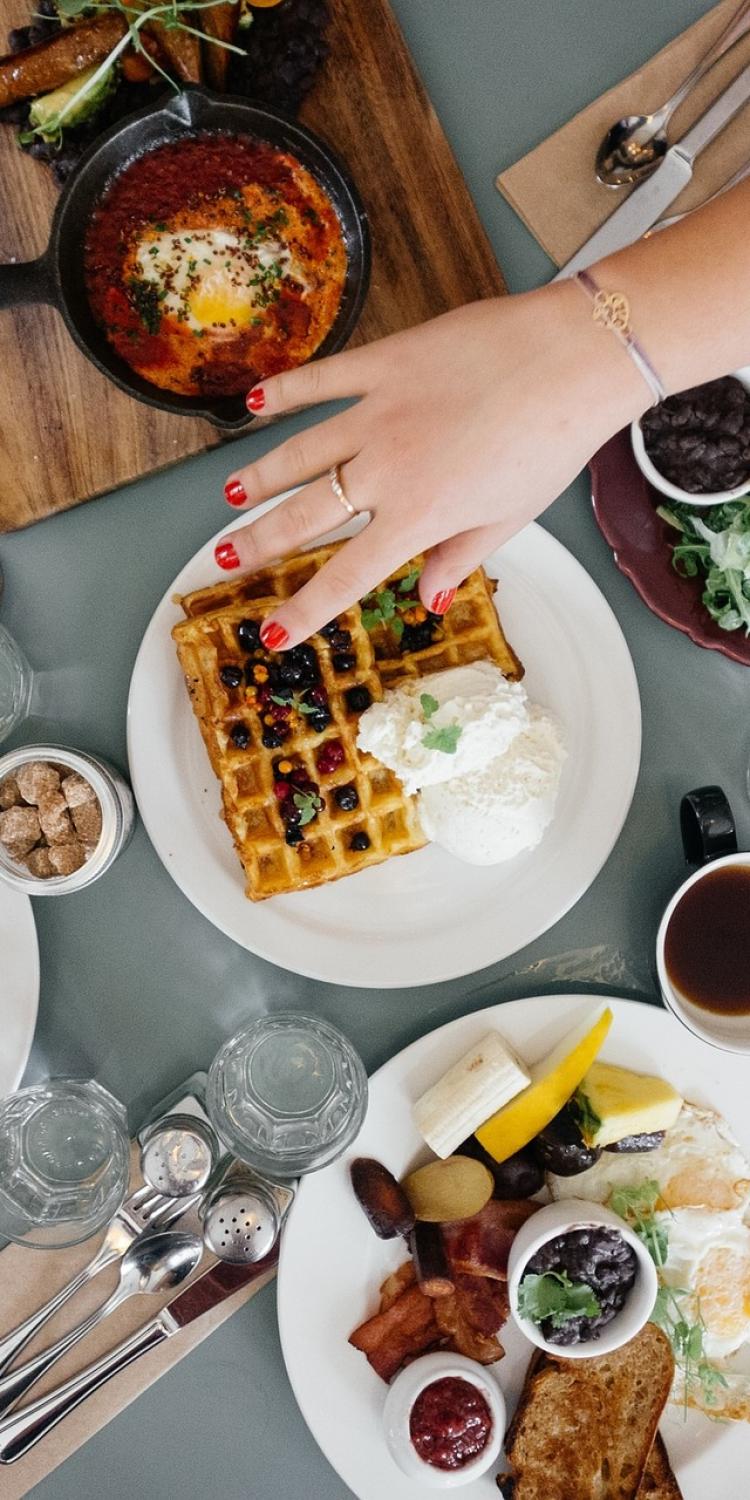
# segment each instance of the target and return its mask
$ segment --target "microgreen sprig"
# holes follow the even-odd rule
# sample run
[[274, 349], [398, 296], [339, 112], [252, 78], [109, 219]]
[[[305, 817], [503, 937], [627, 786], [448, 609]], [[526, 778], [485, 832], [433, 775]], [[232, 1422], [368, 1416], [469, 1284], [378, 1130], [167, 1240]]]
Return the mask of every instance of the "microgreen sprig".
[[56, 6], [61, 19], [74, 21], [93, 9], [98, 14], [108, 11], [120, 13], [126, 22], [126, 31], [98, 66], [53, 118], [23, 134], [21, 138], [24, 144], [39, 135], [60, 145], [65, 120], [104, 80], [129, 46], [146, 57], [151, 66], [163, 76], [168, 84], [178, 92], [181, 86], [144, 47], [139, 32], [150, 23], [156, 21], [166, 29], [183, 30], [211, 44], [243, 56], [246, 50], [235, 44], [210, 35], [184, 19], [185, 14], [211, 8], [216, 0], [170, 0], [142, 8], [127, 4], [125, 0], [103, 0], [92, 7], [91, 0], [56, 0]]
[[[666, 1334], [671, 1343], [676, 1363], [681, 1370], [683, 1380], [685, 1417], [691, 1388], [698, 1385], [704, 1406], [716, 1405], [719, 1388], [727, 1386], [728, 1382], [720, 1370], [706, 1358], [704, 1343], [706, 1328], [700, 1309], [700, 1301], [687, 1289], [670, 1285], [661, 1280], [651, 1318]], [[652, 1178], [634, 1187], [617, 1189], [610, 1195], [609, 1206], [628, 1223], [646, 1246], [659, 1271], [663, 1271], [668, 1253], [668, 1228], [656, 1218], [656, 1208], [661, 1199], [659, 1184]]]
[[412, 593], [418, 581], [421, 569], [415, 568], [398, 581], [395, 588], [387, 586], [382, 589], [369, 593], [362, 599], [362, 624], [369, 633], [380, 625], [387, 626], [397, 641], [401, 639], [404, 629], [404, 624], [398, 612], [405, 612], [413, 607], [413, 602], [404, 596]]

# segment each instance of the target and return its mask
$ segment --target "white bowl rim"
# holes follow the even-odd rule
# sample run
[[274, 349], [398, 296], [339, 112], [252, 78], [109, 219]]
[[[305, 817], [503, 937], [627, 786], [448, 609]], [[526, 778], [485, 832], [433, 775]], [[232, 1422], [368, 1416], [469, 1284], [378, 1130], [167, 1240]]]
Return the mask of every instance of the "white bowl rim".
[[[655, 1264], [645, 1245], [625, 1221], [605, 1205], [581, 1199], [565, 1198], [545, 1205], [520, 1228], [511, 1247], [508, 1270], [508, 1291], [511, 1315], [520, 1331], [535, 1345], [554, 1358], [584, 1359], [611, 1353], [631, 1340], [649, 1320], [658, 1290], [658, 1279]], [[528, 1262], [545, 1243], [565, 1233], [592, 1226], [615, 1227], [634, 1252], [638, 1263], [636, 1282], [622, 1308], [603, 1330], [599, 1338], [567, 1346], [550, 1343], [532, 1321], [521, 1316], [517, 1309], [517, 1291]], [[640, 1279], [641, 1302], [647, 1309], [642, 1317], [634, 1310], [633, 1297]], [[546, 1228], [532, 1233], [533, 1227], [543, 1215]]]
[[[664, 496], [696, 508], [707, 508], [737, 499], [750, 492], [750, 477], [741, 485], [725, 491], [699, 494], [688, 492], [673, 483], [660, 473], [648, 456], [640, 424], [640, 418], [636, 418], [631, 424], [630, 431], [633, 454], [637, 464], [647, 481]], [[740, 381], [750, 393], [750, 365], [728, 373]]]
[[656, 964], [660, 988], [664, 1004], [674, 1017], [699, 1039], [720, 1050], [741, 1055], [750, 1055], [750, 1016], [745, 1018], [749, 1038], [744, 1042], [733, 1043], [727, 1035], [713, 1029], [710, 1024], [710, 1011], [700, 1013], [706, 1017], [705, 1023], [692, 1014], [695, 1007], [688, 1010], [679, 994], [672, 985], [667, 972], [664, 956], [666, 932], [673, 913], [687, 891], [701, 879], [722, 867], [745, 865], [750, 867], [750, 852], [741, 850], [711, 859], [696, 869], [681, 882], [668, 903], [661, 918], [656, 939]]
[[[457, 1488], [477, 1478], [495, 1463], [502, 1449], [507, 1423], [505, 1400], [498, 1382], [485, 1367], [463, 1355], [446, 1350], [439, 1350], [421, 1356], [402, 1369], [389, 1386], [383, 1411], [383, 1421], [389, 1450], [394, 1460], [405, 1474], [437, 1489]], [[423, 1460], [412, 1444], [408, 1429], [409, 1416], [418, 1397], [425, 1388], [436, 1381], [451, 1376], [466, 1380], [480, 1390], [490, 1407], [493, 1429], [489, 1440], [478, 1456], [456, 1470], [441, 1470]], [[401, 1428], [399, 1445], [408, 1457], [408, 1468], [401, 1464], [387, 1434], [388, 1425]]]

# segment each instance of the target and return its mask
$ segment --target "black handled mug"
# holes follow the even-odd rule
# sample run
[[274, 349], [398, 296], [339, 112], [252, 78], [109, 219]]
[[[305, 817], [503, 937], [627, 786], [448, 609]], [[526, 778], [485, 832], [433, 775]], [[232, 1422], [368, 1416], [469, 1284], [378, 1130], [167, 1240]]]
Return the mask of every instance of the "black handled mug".
[[[680, 803], [680, 826], [686, 862], [693, 870], [679, 886], [665, 909], [657, 934], [656, 960], [659, 983], [665, 1005], [694, 1035], [713, 1046], [741, 1054], [750, 1053], [750, 852], [739, 850], [733, 813], [723, 790], [714, 784], [688, 792]], [[742, 1003], [746, 974], [747, 1004]], [[701, 883], [710, 881], [710, 891]]]

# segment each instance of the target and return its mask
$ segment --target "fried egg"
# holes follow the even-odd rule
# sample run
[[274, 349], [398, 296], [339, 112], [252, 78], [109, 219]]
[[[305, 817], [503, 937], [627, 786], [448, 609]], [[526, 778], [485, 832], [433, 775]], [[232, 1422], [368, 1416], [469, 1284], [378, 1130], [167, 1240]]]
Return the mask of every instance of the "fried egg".
[[135, 244], [133, 256], [136, 278], [157, 287], [162, 316], [194, 333], [229, 334], [246, 325], [277, 297], [280, 283], [293, 269], [292, 257], [288, 248], [276, 240], [266, 238], [256, 244], [246, 236], [216, 227], [148, 233]]
[[719, 1213], [735, 1211], [742, 1217], [750, 1206], [750, 1166], [724, 1119], [715, 1112], [685, 1104], [661, 1146], [648, 1153], [621, 1154], [604, 1151], [596, 1164], [585, 1172], [572, 1177], [549, 1176], [549, 1185], [553, 1198], [577, 1197], [604, 1204], [618, 1187], [632, 1187], [649, 1180], [658, 1182], [661, 1206], [674, 1210], [679, 1208], [704, 1209]]
[[709, 1360], [720, 1360], [738, 1350], [750, 1337], [750, 1230], [737, 1212], [713, 1212], [700, 1209], [684, 1208], [656, 1215], [667, 1236], [667, 1256], [659, 1277], [666, 1285], [689, 1290], [693, 1308], [686, 1309], [693, 1319], [702, 1318], [704, 1326], [704, 1353]]

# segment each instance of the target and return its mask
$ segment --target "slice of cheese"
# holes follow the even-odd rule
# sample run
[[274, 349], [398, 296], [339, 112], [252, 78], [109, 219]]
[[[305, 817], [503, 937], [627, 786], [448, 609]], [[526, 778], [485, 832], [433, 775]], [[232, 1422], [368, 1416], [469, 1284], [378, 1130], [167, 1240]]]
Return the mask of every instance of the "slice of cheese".
[[639, 1074], [612, 1064], [596, 1061], [582, 1079], [578, 1093], [587, 1106], [582, 1116], [582, 1132], [587, 1144], [604, 1147], [628, 1136], [665, 1131], [674, 1125], [684, 1100], [669, 1083], [658, 1077]]
[[486, 1121], [475, 1133], [481, 1144], [497, 1162], [502, 1162], [526, 1145], [549, 1123], [570, 1098], [591, 1066], [606, 1037], [612, 1021], [612, 1011], [606, 1007], [593, 1018], [589, 1018], [567, 1035], [550, 1054], [530, 1069], [531, 1079], [529, 1086]]
[[446, 1158], [475, 1131], [476, 1127], [529, 1084], [529, 1075], [498, 1033], [491, 1030], [414, 1104], [413, 1113], [415, 1124], [426, 1142], [439, 1158]]

